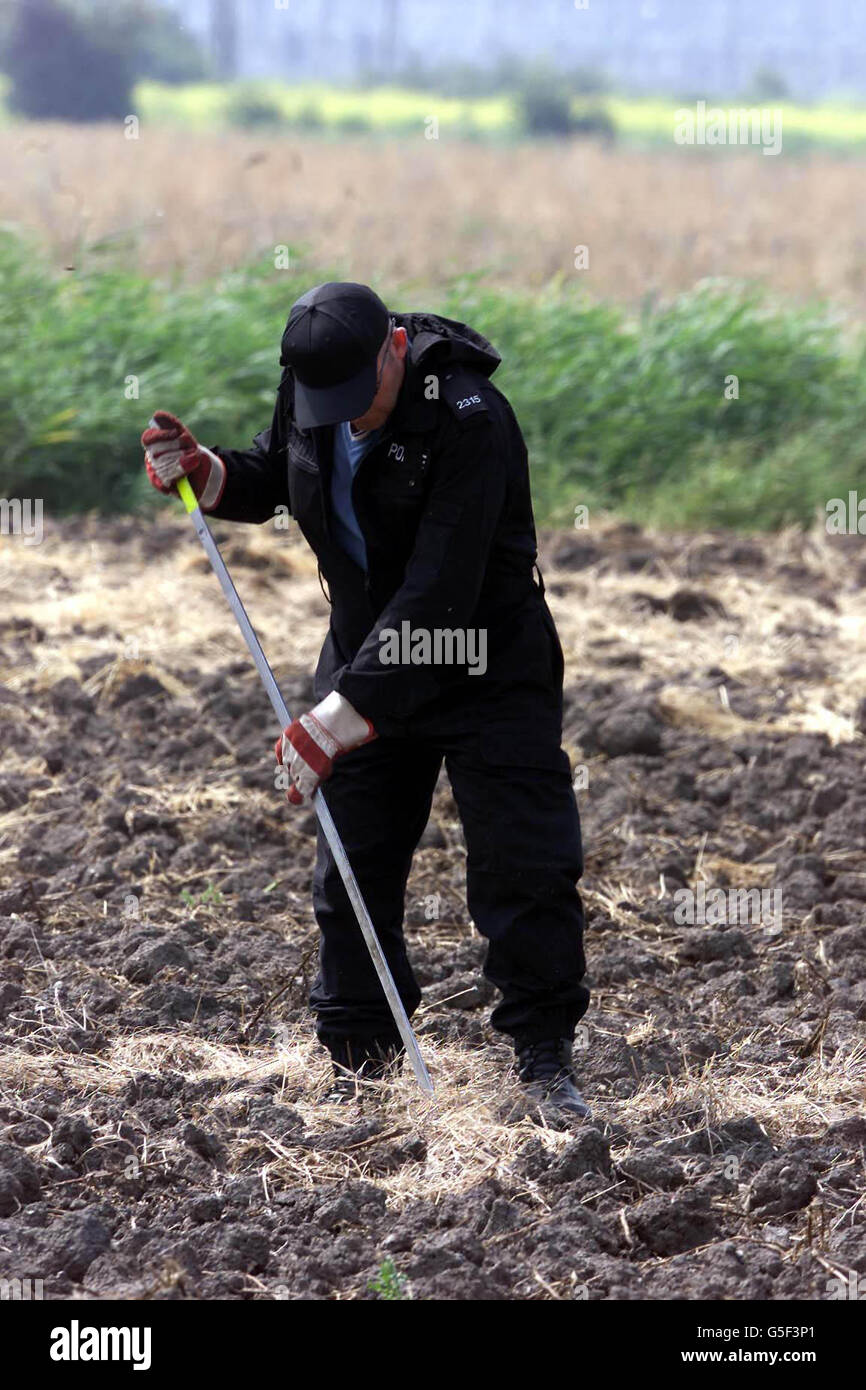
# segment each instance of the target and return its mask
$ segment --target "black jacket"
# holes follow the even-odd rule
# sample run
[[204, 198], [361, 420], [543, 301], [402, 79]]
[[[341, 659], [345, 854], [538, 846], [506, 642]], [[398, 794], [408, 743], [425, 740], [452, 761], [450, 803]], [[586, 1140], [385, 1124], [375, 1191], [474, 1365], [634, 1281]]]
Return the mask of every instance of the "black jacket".
[[[367, 549], [367, 575], [338, 544], [331, 526], [330, 489], [333, 447], [332, 427], [301, 431], [293, 420], [293, 374], [283, 370], [271, 427], [256, 437], [249, 451], [216, 450], [228, 469], [224, 493], [212, 514], [230, 520], [264, 522], [286, 505], [317, 557], [332, 603], [330, 629], [317, 669], [316, 696], [336, 688], [384, 735], [410, 731], [416, 723], [477, 724], [481, 710], [530, 715], [535, 697], [559, 704], [563, 659], [553, 623], [534, 577], [536, 545], [525, 443], [509, 403], [489, 381], [501, 358], [484, 338], [466, 325], [428, 313], [395, 314], [411, 338], [406, 374], [398, 401], [379, 441], [362, 460], [353, 483], [352, 500]], [[413, 629], [486, 629], [488, 667], [485, 675], [469, 675], [465, 666], [382, 664], [379, 633], [408, 621]]]

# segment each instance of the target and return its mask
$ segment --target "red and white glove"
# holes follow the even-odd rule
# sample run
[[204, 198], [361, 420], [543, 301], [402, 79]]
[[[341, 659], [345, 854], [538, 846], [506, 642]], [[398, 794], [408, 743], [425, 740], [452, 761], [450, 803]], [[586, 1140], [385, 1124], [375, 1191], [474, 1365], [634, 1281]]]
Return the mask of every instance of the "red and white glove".
[[293, 721], [276, 741], [275, 754], [277, 762], [288, 769], [290, 785], [286, 795], [290, 803], [298, 805], [311, 800], [319, 785], [331, 775], [335, 758], [374, 739], [377, 735], [371, 723], [356, 711], [344, 697], [335, 690], [311, 710]]
[[151, 483], [159, 491], [165, 494], [176, 491], [175, 483], [183, 476], [187, 476], [203, 511], [217, 506], [225, 484], [226, 472], [224, 463], [210, 450], [199, 443], [179, 419], [165, 411], [156, 411], [153, 418], [156, 427], [150, 426], [142, 433], [141, 442], [145, 450], [145, 465]]

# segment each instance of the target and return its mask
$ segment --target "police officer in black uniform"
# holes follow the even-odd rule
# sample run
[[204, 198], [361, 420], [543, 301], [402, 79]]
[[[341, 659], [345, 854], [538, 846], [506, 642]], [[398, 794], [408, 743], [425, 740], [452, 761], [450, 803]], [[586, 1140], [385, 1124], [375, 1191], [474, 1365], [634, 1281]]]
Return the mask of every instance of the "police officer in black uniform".
[[[490, 380], [501, 359], [487, 340], [468, 326], [431, 313], [391, 313], [371, 288], [331, 281], [310, 290], [293, 305], [282, 340], [282, 375], [271, 425], [245, 450], [207, 449], [174, 417], [162, 411], [142, 437], [150, 481], [164, 493], [185, 473], [206, 512], [224, 519], [262, 523], [286, 506], [315, 553], [331, 600], [330, 626], [315, 673], [316, 707], [295, 719], [277, 744], [293, 804], [306, 803], [326, 777], [328, 802], [409, 1016], [421, 1001], [403, 938], [404, 895], [413, 853], [425, 827], [443, 759], [462, 822], [467, 848], [467, 902], [473, 921], [488, 943], [485, 974], [502, 995], [490, 1021], [515, 1043], [518, 1074], [532, 1097], [579, 1116], [589, 1112], [574, 1082], [571, 1041], [590, 1000], [584, 977], [581, 836], [568, 759], [561, 747], [563, 655], [539, 575], [525, 442], [508, 401]], [[354, 1090], [354, 1078], [378, 1079], [400, 1058], [402, 1045], [332, 855], [319, 831], [313, 902], [321, 934], [320, 970], [309, 999], [343, 1091]]]

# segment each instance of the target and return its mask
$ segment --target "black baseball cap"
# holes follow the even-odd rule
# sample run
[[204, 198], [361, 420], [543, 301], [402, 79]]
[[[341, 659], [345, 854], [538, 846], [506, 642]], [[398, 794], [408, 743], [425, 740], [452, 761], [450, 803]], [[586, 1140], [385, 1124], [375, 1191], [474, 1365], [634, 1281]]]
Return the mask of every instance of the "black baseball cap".
[[295, 382], [295, 420], [302, 430], [353, 419], [364, 414], [374, 399], [377, 386], [377, 361], [391, 318], [383, 301], [369, 287], [351, 282], [327, 282], [311, 288], [293, 304], [281, 342], [281, 365], [291, 367]]

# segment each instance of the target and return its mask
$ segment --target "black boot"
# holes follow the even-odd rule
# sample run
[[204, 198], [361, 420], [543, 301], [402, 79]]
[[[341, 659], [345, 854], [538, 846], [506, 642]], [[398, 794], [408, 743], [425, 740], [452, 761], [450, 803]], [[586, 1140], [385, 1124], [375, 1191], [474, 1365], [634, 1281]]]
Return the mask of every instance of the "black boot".
[[576, 1087], [572, 1061], [572, 1045], [568, 1039], [552, 1039], [533, 1042], [517, 1047], [517, 1066], [520, 1079], [528, 1095], [534, 1100], [548, 1104], [565, 1113], [584, 1118], [590, 1117], [590, 1108]]
[[402, 1041], [388, 1037], [369, 1037], [348, 1039], [327, 1038], [323, 1040], [331, 1055], [334, 1073], [334, 1083], [324, 1099], [328, 1102], [348, 1102], [362, 1097], [369, 1083], [384, 1082], [401, 1071], [404, 1050]]

